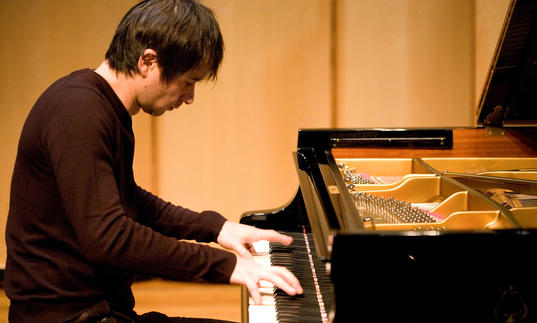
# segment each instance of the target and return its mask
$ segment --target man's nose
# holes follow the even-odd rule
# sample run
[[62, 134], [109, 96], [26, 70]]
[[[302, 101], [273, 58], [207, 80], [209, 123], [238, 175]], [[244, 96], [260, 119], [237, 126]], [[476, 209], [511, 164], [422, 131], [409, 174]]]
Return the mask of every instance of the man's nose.
[[191, 90], [183, 94], [181, 97], [182, 102], [186, 103], [184, 104], [189, 104], [193, 103], [195, 95], [195, 85], [191, 86]]

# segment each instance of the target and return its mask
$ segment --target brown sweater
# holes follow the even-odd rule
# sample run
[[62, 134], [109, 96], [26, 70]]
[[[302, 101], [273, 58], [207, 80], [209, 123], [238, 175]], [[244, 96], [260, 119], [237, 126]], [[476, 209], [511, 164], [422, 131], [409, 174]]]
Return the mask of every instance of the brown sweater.
[[6, 230], [7, 260], [5, 275], [5, 289], [11, 301], [10, 320], [14, 322], [60, 322], [72, 319], [92, 307], [101, 310], [110, 308], [133, 316], [134, 301], [130, 287], [135, 274], [153, 275], [176, 280], [204, 280], [227, 283], [237, 260], [232, 253], [202, 245], [178, 241], [177, 239], [192, 239], [202, 242], [215, 241], [225, 220], [220, 214], [211, 211], [197, 212], [167, 203], [137, 186], [134, 180], [132, 168], [134, 148], [134, 138], [130, 116], [107, 82], [92, 70], [87, 69], [72, 73], [51, 85], [36, 102], [23, 127], [12, 179], [10, 206]]

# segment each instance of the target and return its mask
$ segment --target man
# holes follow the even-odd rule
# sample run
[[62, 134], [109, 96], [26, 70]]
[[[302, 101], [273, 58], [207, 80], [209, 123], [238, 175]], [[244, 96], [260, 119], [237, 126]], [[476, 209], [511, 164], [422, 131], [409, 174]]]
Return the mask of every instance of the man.
[[[242, 284], [246, 286], [256, 303], [260, 303], [258, 280], [268, 280], [292, 295], [303, 293], [298, 280], [287, 269], [278, 267], [264, 268], [254, 263], [250, 254], [252, 242], [263, 239], [290, 244], [291, 238], [269, 230], [261, 230], [227, 221], [218, 213], [211, 211], [195, 212], [166, 202], [137, 186], [133, 178], [132, 165], [134, 146], [131, 117], [141, 110], [155, 116], [193, 102], [195, 82], [216, 77], [223, 55], [223, 42], [218, 25], [211, 10], [193, 0], [148, 0], [138, 4], [125, 15], [118, 27], [102, 64], [95, 70], [79, 70], [57, 81], [42, 94], [30, 112], [22, 131], [12, 179], [10, 206], [6, 231], [8, 253], [5, 276], [5, 289], [11, 301], [9, 319], [13, 322], [145, 322], [151, 321], [172, 322], [171, 318], [155, 313], [139, 316], [133, 311], [134, 303], [131, 286], [136, 274], [153, 275], [176, 280], [205, 280], [213, 282]], [[235, 253], [177, 239], [194, 239], [200, 242], [214, 241]]]

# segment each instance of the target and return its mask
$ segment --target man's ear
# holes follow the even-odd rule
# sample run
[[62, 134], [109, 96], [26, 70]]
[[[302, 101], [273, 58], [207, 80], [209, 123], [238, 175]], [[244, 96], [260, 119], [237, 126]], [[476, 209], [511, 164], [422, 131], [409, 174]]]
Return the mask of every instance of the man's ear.
[[147, 48], [139, 58], [138, 63], [138, 67], [140, 74], [144, 77], [146, 77], [148, 73], [152, 68], [156, 68], [157, 66], [157, 55], [155, 51], [153, 49]]

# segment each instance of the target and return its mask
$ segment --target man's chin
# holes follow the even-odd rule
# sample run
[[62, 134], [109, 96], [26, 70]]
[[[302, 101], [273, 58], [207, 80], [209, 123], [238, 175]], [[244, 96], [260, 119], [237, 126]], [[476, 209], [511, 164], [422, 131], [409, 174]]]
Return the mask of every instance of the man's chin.
[[150, 109], [142, 107], [142, 110], [146, 113], [151, 115], [152, 116], [156, 116], [154, 117], [161, 116], [163, 113], [164, 115], [165, 110], [161, 109], [158, 110], [154, 109]]
[[153, 116], [157, 117], [163, 115], [165, 111], [163, 110], [159, 110], [155, 111], [152, 111], [150, 114]]

